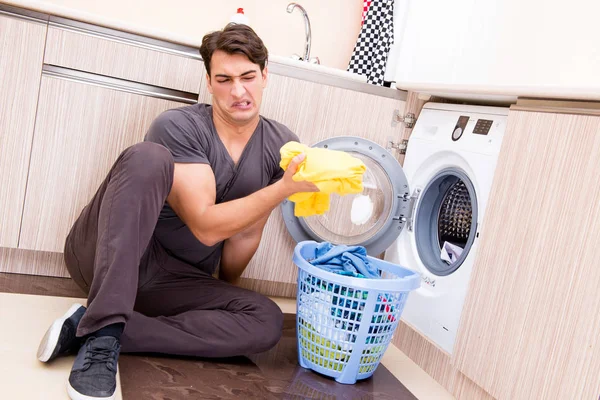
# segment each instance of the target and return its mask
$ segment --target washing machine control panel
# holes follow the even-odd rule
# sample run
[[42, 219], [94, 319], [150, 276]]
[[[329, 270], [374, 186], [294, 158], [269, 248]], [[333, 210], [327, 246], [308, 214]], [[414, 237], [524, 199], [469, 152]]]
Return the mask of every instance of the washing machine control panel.
[[474, 151], [481, 151], [486, 152], [498, 150], [500, 141], [498, 135], [502, 133], [502, 128], [505, 119], [500, 116], [476, 114], [455, 113], [451, 122], [446, 125], [445, 133], [450, 140], [462, 149]]
[[472, 133], [476, 134], [487, 135], [489, 132], [492, 126], [493, 122], [492, 120], [484, 119], [478, 119]]
[[[417, 143], [422, 140], [423, 149], [427, 149], [431, 146], [450, 146], [446, 149], [453, 151], [463, 150], [485, 154], [497, 154], [500, 150], [502, 139], [506, 124], [508, 111], [489, 107], [464, 106], [462, 110], [456, 105], [457, 109], [433, 109], [423, 108], [411, 134], [408, 145], [407, 153], [412, 152], [414, 148], [421, 148]], [[506, 111], [505, 115], [499, 111]], [[448, 104], [444, 107], [451, 108]]]

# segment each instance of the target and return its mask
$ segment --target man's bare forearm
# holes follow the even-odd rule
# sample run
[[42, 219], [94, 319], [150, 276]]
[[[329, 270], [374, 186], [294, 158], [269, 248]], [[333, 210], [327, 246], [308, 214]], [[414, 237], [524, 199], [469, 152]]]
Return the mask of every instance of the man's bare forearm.
[[196, 221], [190, 221], [188, 224], [191, 230], [197, 238], [205, 244], [212, 245], [231, 237], [241, 232], [270, 212], [282, 202], [287, 197], [291, 194], [286, 189], [281, 180], [246, 197], [208, 207], [205, 212], [198, 216]]

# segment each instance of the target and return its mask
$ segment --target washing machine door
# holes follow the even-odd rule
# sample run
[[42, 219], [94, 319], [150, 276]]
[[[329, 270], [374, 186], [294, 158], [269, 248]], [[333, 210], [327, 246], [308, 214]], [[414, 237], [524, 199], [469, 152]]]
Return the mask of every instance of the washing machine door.
[[284, 201], [281, 206], [284, 221], [289, 232], [296, 242], [307, 240], [337, 244], [364, 246], [370, 256], [379, 256], [394, 242], [406, 224], [410, 201], [409, 186], [404, 171], [394, 156], [381, 146], [369, 140], [357, 137], [337, 137], [324, 140], [312, 146], [345, 152], [362, 160], [367, 168], [363, 176], [363, 193], [340, 196], [334, 193], [330, 197], [330, 209], [326, 214], [307, 217], [294, 217], [294, 203], [288, 200]]

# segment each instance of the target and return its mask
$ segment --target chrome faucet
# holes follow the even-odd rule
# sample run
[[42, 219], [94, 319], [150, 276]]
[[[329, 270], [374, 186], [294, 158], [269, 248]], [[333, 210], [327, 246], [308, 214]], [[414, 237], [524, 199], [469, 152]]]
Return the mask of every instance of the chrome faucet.
[[296, 3], [289, 3], [286, 9], [288, 13], [292, 13], [296, 7], [301, 11], [304, 19], [306, 39], [304, 56], [303, 57], [293, 54], [296, 59], [313, 63], [320, 64], [318, 57], [310, 59], [311, 41], [311, 27], [309, 18], [305, 9], [300, 5]]

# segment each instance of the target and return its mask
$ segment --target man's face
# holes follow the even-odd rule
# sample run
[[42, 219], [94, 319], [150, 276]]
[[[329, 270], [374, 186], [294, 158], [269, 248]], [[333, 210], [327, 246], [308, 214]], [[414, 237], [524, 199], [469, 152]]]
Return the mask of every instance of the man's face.
[[231, 54], [218, 50], [213, 53], [211, 60], [211, 76], [207, 77], [209, 91], [213, 96], [213, 106], [216, 112], [227, 121], [235, 125], [242, 126], [252, 121], [259, 115], [262, 98], [262, 93], [267, 81], [267, 67], [261, 73], [259, 65], [251, 62], [244, 54]]

